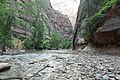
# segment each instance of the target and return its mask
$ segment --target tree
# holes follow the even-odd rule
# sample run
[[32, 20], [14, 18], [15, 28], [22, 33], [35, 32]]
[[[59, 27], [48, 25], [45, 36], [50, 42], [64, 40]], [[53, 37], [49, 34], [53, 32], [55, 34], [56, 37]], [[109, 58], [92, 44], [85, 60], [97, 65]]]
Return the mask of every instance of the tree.
[[[12, 13], [12, 10], [9, 4], [7, 4], [6, 0], [1, 0], [0, 3], [0, 9], [1, 7], [0, 12], [0, 42], [3, 46], [4, 47], [11, 47], [11, 26], [12, 28], [13, 17], [14, 17]], [[5, 49], [4, 50], [5, 52]]]

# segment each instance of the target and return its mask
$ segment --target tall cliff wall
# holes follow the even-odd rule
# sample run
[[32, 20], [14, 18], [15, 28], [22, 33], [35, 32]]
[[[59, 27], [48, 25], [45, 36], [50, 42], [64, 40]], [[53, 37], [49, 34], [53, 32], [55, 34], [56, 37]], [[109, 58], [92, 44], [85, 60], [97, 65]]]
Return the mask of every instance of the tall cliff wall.
[[51, 2], [52, 7], [56, 10], [60, 11], [62, 14], [67, 15], [71, 22], [74, 29], [74, 27], [77, 15], [78, 8], [80, 0], [50, 0]]
[[76, 39], [84, 38], [88, 44], [89, 43], [90, 43], [101, 46], [102, 44], [102, 46], [107, 45], [105, 46], [110, 45], [119, 45], [120, 43], [120, 32], [119, 34], [120, 28], [120, 0], [81, 0], [80, 2], [77, 18], [75, 29], [75, 33], [76, 31], [74, 38], [75, 36], [74, 43], [74, 48], [76, 43], [77, 45], [77, 41]]

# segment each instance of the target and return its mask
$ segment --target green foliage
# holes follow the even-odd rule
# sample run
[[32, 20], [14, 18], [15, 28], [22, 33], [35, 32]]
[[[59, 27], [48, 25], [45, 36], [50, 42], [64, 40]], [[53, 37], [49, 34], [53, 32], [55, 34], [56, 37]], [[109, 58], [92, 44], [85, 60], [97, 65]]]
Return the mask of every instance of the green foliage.
[[45, 26], [43, 21], [41, 20], [37, 22], [36, 23], [34, 30], [33, 28], [32, 36], [25, 41], [25, 47], [29, 49], [29, 48], [33, 47], [31, 48], [38, 49], [43, 49], [43, 46], [44, 42], [43, 44], [44, 36]]
[[[28, 28], [30, 28], [31, 25], [32, 34], [31, 37], [26, 39], [25, 42], [25, 47], [28, 49], [57, 49], [64, 48], [68, 48], [68, 46], [70, 43], [71, 42], [67, 39], [62, 39], [62, 38], [59, 32], [55, 31], [52, 31], [54, 32], [50, 35], [50, 39], [46, 39], [45, 37], [46, 33], [46, 28], [49, 27], [49, 23], [50, 23], [48, 18], [46, 14], [45, 16], [44, 9], [42, 8], [45, 8], [44, 3], [44, 1], [42, 0], [43, 1], [41, 4], [41, 0], [35, 0], [35, 2], [28, 3], [22, 4], [21, 4], [23, 8], [21, 11], [21, 9], [18, 11], [23, 12], [21, 13], [27, 17], [25, 18], [22, 17], [19, 22], [21, 21], [22, 23], [19, 24], [23, 25], [21, 24], [26, 25], [28, 24]], [[29, 19], [31, 20], [28, 20]]]
[[55, 31], [51, 34], [50, 38], [51, 38], [49, 42], [51, 48], [54, 49], [59, 49], [60, 48], [60, 44], [62, 39], [60, 33], [56, 31]]
[[33, 41], [34, 43], [33, 39], [29, 38], [26, 38], [24, 41], [24, 45], [26, 49], [34, 49], [34, 46], [33, 43], [34, 45]]
[[117, 0], [106, 0], [105, 3], [104, 1], [100, 7], [99, 11], [92, 16], [88, 18], [86, 18], [85, 23], [85, 28], [84, 26], [85, 31], [84, 31], [83, 35], [86, 40], [88, 40], [89, 36], [93, 33], [91, 32], [94, 27], [94, 26], [96, 22], [101, 20], [105, 15], [105, 13], [108, 9], [109, 8], [116, 4], [117, 2]]
[[11, 1], [8, 1], [11, 5], [14, 10], [15, 17], [15, 21], [14, 26], [19, 27], [24, 27], [22, 28], [27, 29], [31, 31], [32, 33], [31, 37], [29, 38], [30, 37], [22, 38], [20, 36], [20, 39], [24, 40], [25, 44], [24, 44], [26, 48], [31, 49], [42, 49], [45, 45], [44, 46], [45, 42], [43, 42], [44, 40], [44, 35], [46, 31], [46, 29], [49, 24], [48, 25], [49, 21], [47, 17], [45, 12], [44, 14], [45, 10], [44, 12], [46, 6], [43, 4], [45, 4], [44, 0], [36, 0], [29, 2], [30, 1], [25, 1], [25, 3], [20, 3], [13, 0], [9, 0]]
[[63, 49], [68, 49], [72, 43], [71, 39], [67, 38], [66, 38], [62, 39], [62, 40], [60, 44], [60, 47]]
[[54, 31], [51, 36], [51, 38], [49, 42], [50, 48], [53, 49], [68, 49], [71, 44], [71, 40], [68, 38], [62, 38], [59, 32], [58, 31]]
[[[44, 39], [46, 38], [41, 39], [37, 39], [33, 37], [29, 38], [25, 40], [25, 47], [28, 49], [55, 49], [53, 50], [60, 49], [68, 49], [70, 47], [71, 43], [72, 43], [70, 39], [66, 38], [62, 38], [59, 32], [57, 31], [53, 31], [53, 32], [50, 37], [50, 39]], [[36, 44], [38, 45], [35, 45]]]
[[[11, 46], [12, 41], [11, 38], [11, 28], [14, 29], [14, 27], [22, 27], [22, 28], [30, 30], [32, 33], [33, 34], [29, 37], [23, 36], [22, 35], [17, 37], [18, 38], [23, 41], [24, 41], [24, 44], [25, 48], [30, 49], [59, 49], [68, 48], [72, 41], [66, 38], [62, 38], [59, 32], [55, 31], [51, 34], [49, 34], [50, 36], [49, 40], [48, 38], [47, 40], [45, 36], [47, 31], [47, 30], [49, 27], [50, 23], [48, 18], [45, 12], [46, 8], [47, 10], [45, 2], [46, 1], [48, 0], [35, 0], [31, 2], [26, 1], [25, 3], [20, 3], [14, 0], [1, 0], [0, 3], [0, 35], [0, 43], [2, 43], [6, 46], [8, 47]], [[26, 38], [23, 38], [24, 37]]]
[[12, 10], [9, 4], [7, 4], [6, 0], [1, 0], [0, 3], [0, 9], [1, 7], [0, 12], [0, 43], [1, 43], [6, 47], [11, 47], [11, 41], [12, 43], [11, 38], [11, 29], [14, 17], [12, 13]]

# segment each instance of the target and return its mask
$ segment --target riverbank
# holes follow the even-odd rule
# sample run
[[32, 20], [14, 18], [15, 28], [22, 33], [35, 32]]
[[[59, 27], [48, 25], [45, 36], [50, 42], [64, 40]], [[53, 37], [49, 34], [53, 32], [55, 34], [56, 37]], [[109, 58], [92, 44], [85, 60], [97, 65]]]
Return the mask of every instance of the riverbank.
[[[3, 80], [7, 80], [5, 79], [12, 80], [16, 80], [14, 79], [23, 80], [97, 80], [101, 79], [108, 80], [119, 80], [120, 76], [120, 58], [119, 56], [105, 55], [97, 54], [89, 52], [82, 51], [78, 53], [80, 54], [74, 54], [77, 53], [79, 52], [72, 51], [70, 50], [60, 53], [62, 51], [56, 51], [52, 50], [54, 51], [46, 51], [40, 52], [30, 53], [15, 55], [1, 55], [0, 58], [0, 62], [5, 62], [11, 64], [11, 68], [7, 71], [3, 72], [0, 72], [0, 79]], [[75, 53], [73, 54], [70, 53]], [[66, 53], [67, 51], [67, 55]]]

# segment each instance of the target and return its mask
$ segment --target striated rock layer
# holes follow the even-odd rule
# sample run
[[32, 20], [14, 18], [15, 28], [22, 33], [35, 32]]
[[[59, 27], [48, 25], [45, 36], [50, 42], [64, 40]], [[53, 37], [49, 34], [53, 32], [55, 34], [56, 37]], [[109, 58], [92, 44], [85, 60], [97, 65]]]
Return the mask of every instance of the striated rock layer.
[[[60, 12], [53, 9], [49, 0], [40, 0], [42, 1], [44, 6], [41, 6], [42, 9], [43, 7], [43, 13], [42, 11], [43, 16], [46, 16], [47, 17], [49, 22], [46, 24], [48, 24], [47, 29], [48, 33], [47, 31], [46, 34], [47, 32], [49, 37], [49, 33], [53, 32], [53, 30], [58, 31], [60, 32], [62, 37], [71, 37], [73, 34], [72, 24], [71, 23], [68, 17], [69, 16], [64, 15]], [[26, 26], [21, 27], [23, 26], [17, 26], [17, 27], [12, 29], [14, 37], [15, 35], [15, 37], [17, 36], [21, 36], [22, 34], [22, 37], [27, 37], [31, 36], [32, 32], [29, 28], [26, 28]], [[22, 16], [24, 17], [19, 16], [19, 18], [24, 20], [26, 23], [26, 21], [30, 23], [33, 23], [32, 20], [30, 22], [30, 19], [33, 19], [36, 17], [29, 18], [32, 17], [28, 15], [27, 17]], [[23, 2], [24, 1], [25, 3], [25, 0], [16, 0], [19, 2]], [[33, 0], [29, 0], [31, 1]]]

